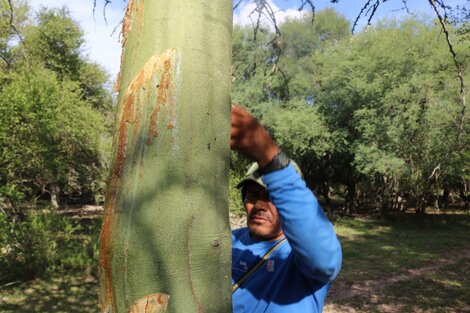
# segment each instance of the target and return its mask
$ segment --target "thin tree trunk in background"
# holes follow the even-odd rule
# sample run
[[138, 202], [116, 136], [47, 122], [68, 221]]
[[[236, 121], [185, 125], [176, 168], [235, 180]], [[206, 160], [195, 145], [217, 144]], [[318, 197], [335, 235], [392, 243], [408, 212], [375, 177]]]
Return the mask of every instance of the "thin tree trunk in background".
[[352, 213], [357, 209], [355, 206], [355, 200], [357, 195], [356, 192], [356, 186], [355, 179], [353, 173], [349, 169], [347, 176], [347, 203], [346, 201], [347, 214], [351, 214]]
[[465, 207], [465, 211], [470, 211], [470, 198], [468, 194], [468, 184], [466, 180], [462, 177], [461, 179], [461, 183], [459, 187], [459, 192], [461, 199], [464, 203]]
[[54, 184], [50, 186], [50, 193], [49, 191], [51, 198], [51, 204], [54, 209], [58, 209], [59, 208], [58, 197], [59, 191], [60, 191], [58, 186]]
[[123, 25], [123, 52], [120, 77], [118, 81], [119, 103], [117, 108], [113, 166], [109, 181], [100, 243], [100, 299], [103, 312], [231, 312], [231, 237], [228, 214], [228, 174], [229, 156], [232, 1], [224, 0], [185, 1], [181, 0], [130, 0]]

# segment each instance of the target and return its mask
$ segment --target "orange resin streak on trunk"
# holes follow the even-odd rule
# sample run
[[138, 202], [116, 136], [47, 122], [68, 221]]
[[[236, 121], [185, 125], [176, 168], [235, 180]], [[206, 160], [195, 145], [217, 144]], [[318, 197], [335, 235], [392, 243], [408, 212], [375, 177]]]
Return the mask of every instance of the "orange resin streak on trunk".
[[127, 37], [130, 32], [132, 25], [132, 20], [135, 4], [135, 0], [129, 0], [129, 2], [126, 8], [125, 15], [123, 20], [122, 31], [122, 45], [124, 48], [126, 41]]
[[160, 82], [157, 89], [157, 98], [156, 105], [151, 114], [147, 143], [150, 144], [153, 138], [157, 134], [158, 114], [161, 105], [164, 105], [169, 116], [170, 122], [169, 127], [174, 118], [174, 108], [172, 73], [176, 63], [176, 49], [168, 49], [163, 54], [152, 56], [144, 65], [132, 81], [127, 89], [122, 102], [122, 115], [119, 124], [117, 142], [117, 153], [108, 186], [107, 194], [107, 198], [104, 211], [102, 231], [100, 237], [101, 247], [99, 264], [100, 270], [104, 275], [104, 283], [105, 293], [102, 302], [102, 308], [105, 312], [112, 305], [113, 311], [117, 310], [113, 288], [111, 268], [111, 242], [113, 227], [116, 217], [114, 211], [118, 191], [120, 184], [122, 172], [126, 159], [126, 148], [128, 141], [127, 135], [128, 129], [128, 123], [134, 123], [133, 127], [132, 142], [135, 142], [140, 133], [140, 126], [142, 106], [142, 99], [149, 100], [144, 93], [147, 93], [148, 97], [154, 89], [154, 81], [160, 76]]
[[140, 299], [129, 308], [128, 313], [162, 313], [166, 311], [168, 304], [170, 296], [165, 294], [159, 293], [146, 296]]
[[167, 57], [164, 58], [163, 71], [161, 75], [159, 83], [157, 86], [157, 97], [156, 104], [151, 114], [147, 139], [147, 144], [149, 145], [153, 143], [153, 138], [158, 136], [157, 125], [158, 127], [158, 118], [162, 105], [165, 109], [169, 121], [167, 129], [171, 129], [175, 126], [173, 125], [174, 115], [174, 87], [172, 75], [177, 62], [174, 57], [176, 51], [175, 49], [171, 49], [166, 51]]
[[112, 304], [113, 309], [117, 307], [113, 295], [110, 261], [111, 257], [110, 245], [113, 221], [115, 220], [114, 209], [116, 200], [117, 190], [119, 187], [122, 170], [124, 165], [127, 136], [127, 123], [131, 123], [134, 118], [134, 104], [133, 99], [129, 99], [123, 103], [123, 108], [121, 120], [119, 125], [117, 145], [118, 145], [116, 158], [114, 164], [107, 193], [107, 198], [104, 210], [102, 230], [100, 236], [101, 247], [100, 252], [99, 266], [101, 271], [104, 271], [105, 293], [105, 297], [103, 300], [102, 307], [104, 311]]
[[[121, 65], [120, 67], [122, 71], [122, 67], [124, 58], [124, 49], [127, 42], [128, 35], [129, 35], [133, 27], [134, 21], [135, 19], [137, 21], [136, 28], [140, 31], [143, 25], [143, 18], [144, 0], [129, 0], [127, 5], [125, 14], [122, 22], [121, 35], [121, 47], [122, 45], [121, 61], [120, 59]], [[119, 91], [121, 80], [121, 71], [117, 74], [117, 78], [113, 88], [114, 91]], [[137, 16], [135, 17], [135, 13]]]

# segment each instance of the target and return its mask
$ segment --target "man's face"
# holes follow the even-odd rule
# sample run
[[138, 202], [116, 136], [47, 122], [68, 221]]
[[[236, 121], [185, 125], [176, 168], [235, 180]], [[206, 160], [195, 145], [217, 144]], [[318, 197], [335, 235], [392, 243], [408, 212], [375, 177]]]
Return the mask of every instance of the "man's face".
[[264, 241], [276, 240], [282, 238], [284, 234], [282, 230], [277, 210], [273, 203], [269, 200], [269, 195], [265, 188], [253, 182], [248, 182], [245, 188], [246, 188], [244, 200], [244, 204], [247, 214], [247, 225], [251, 234], [254, 239]]

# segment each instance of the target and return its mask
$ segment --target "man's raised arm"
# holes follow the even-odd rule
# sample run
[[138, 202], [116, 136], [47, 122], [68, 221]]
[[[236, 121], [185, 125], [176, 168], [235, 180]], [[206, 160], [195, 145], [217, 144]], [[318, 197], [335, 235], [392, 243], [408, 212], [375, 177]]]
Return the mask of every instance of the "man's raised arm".
[[[297, 172], [292, 164], [286, 167], [263, 175], [263, 181], [267, 188], [271, 200], [276, 207], [278, 211], [283, 231], [292, 248], [298, 267], [306, 277], [325, 283], [334, 279], [340, 270], [342, 258], [341, 247], [332, 225], [325, 215], [316, 198]], [[268, 167], [273, 159], [279, 152], [279, 147], [260, 123], [240, 106], [233, 106], [232, 113], [231, 148], [259, 163], [260, 169]]]

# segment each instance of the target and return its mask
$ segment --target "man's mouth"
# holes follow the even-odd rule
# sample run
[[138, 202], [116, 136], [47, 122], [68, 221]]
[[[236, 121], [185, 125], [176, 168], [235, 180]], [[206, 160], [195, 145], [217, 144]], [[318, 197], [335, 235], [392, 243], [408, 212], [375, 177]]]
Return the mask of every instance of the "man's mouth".
[[269, 221], [269, 219], [267, 217], [260, 214], [250, 215], [250, 220], [255, 221], [255, 222], [258, 221]]

